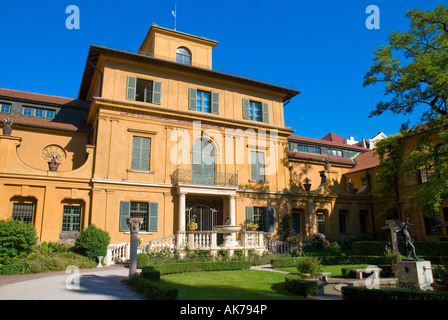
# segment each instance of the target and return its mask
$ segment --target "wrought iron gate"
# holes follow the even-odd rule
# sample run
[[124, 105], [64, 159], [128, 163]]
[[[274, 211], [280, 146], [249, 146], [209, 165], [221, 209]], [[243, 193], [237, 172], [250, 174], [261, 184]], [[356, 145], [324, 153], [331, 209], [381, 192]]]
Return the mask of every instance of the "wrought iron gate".
[[186, 210], [186, 223], [189, 223], [191, 221], [195, 221], [198, 225], [198, 231], [212, 231], [214, 226], [217, 224], [218, 213], [216, 209], [214, 209], [202, 204], [198, 204]]

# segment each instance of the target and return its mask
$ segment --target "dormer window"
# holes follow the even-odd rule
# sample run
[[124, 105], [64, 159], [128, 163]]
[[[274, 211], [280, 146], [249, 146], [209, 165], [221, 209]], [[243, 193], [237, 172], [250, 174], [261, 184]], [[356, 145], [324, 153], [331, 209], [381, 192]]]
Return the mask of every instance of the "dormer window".
[[187, 48], [183, 47], [179, 47], [176, 52], [176, 62], [183, 64], [191, 65], [191, 53]]

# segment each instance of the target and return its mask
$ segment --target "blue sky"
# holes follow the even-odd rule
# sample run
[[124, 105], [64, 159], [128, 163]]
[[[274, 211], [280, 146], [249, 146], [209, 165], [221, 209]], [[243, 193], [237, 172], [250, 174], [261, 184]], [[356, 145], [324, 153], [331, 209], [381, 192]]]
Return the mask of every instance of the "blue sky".
[[[91, 44], [101, 44], [114, 48], [136, 52], [153, 22], [165, 28], [174, 28], [174, 18], [171, 13], [177, 2], [177, 30], [219, 41], [214, 50], [213, 63], [216, 70], [288, 87], [301, 91], [285, 108], [286, 124], [294, 129], [296, 135], [320, 139], [330, 131], [344, 137], [353, 136], [357, 139], [369, 138], [382, 131], [389, 135], [397, 133], [406, 118], [388, 113], [369, 119], [368, 114], [383, 97], [381, 87], [362, 87], [363, 78], [372, 63], [373, 50], [387, 43], [387, 37], [394, 30], [407, 30], [410, 21], [404, 16], [410, 8], [429, 10], [444, 2], [428, 0], [321, 0], [317, 1], [291, 0], [233, 0], [219, 1], [185, 0], [70, 1], [62, 0], [30, 1], [0, 1], [0, 26], [2, 42], [0, 53], [0, 87], [75, 98], [77, 97], [88, 51]], [[78, 5], [80, 12], [80, 30], [67, 30], [65, 23], [68, 16], [65, 12], [68, 5]], [[380, 10], [380, 30], [368, 30], [364, 24], [369, 15], [365, 12], [368, 5], [376, 5]]]

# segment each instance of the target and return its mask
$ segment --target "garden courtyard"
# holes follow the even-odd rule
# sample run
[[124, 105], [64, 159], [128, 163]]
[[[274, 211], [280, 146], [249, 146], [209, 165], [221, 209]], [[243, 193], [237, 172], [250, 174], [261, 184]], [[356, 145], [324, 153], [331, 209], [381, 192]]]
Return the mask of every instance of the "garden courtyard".
[[[206, 250], [173, 250], [169, 247], [144, 247], [137, 256], [137, 273], [130, 276], [126, 261], [116, 261], [111, 267], [103, 267], [98, 263], [105, 254], [109, 241], [108, 234], [92, 225], [81, 233], [73, 247], [57, 243], [37, 243], [34, 227], [16, 220], [0, 221], [0, 235], [2, 245], [0, 249], [0, 284], [3, 300], [26, 298], [31, 293], [25, 286], [27, 277], [33, 275], [45, 277], [61, 276], [56, 289], [48, 286], [49, 282], [45, 282], [46, 292], [59, 298], [70, 292], [68, 280], [72, 275], [70, 270], [82, 270], [91, 276], [81, 276], [81, 298], [89, 296], [90, 291], [101, 292], [108, 286], [99, 286], [110, 281], [119, 281], [121, 285], [106, 292], [106, 296], [116, 297], [119, 291], [130, 289], [149, 300], [212, 300], [216, 301], [247, 300], [261, 301], [274, 300], [426, 300], [448, 300], [448, 242], [416, 242], [415, 247], [421, 258], [432, 263], [431, 271], [434, 276], [425, 288], [405, 288], [397, 283], [396, 269], [399, 262], [405, 257], [391, 250], [388, 241], [332, 241], [318, 237], [288, 252], [282, 253], [265, 251], [261, 254], [253, 250], [230, 251], [222, 250], [216, 255]], [[16, 288], [22, 295], [11, 297], [8, 285], [11, 279], [18, 281]], [[109, 278], [101, 278], [106, 272], [120, 272]], [[36, 298], [45, 298], [38, 289]], [[404, 252], [403, 243], [399, 243], [400, 252]], [[379, 284], [372, 291], [371, 284]], [[56, 295], [57, 290], [62, 290], [63, 294]], [[84, 285], [94, 280], [94, 285]]]

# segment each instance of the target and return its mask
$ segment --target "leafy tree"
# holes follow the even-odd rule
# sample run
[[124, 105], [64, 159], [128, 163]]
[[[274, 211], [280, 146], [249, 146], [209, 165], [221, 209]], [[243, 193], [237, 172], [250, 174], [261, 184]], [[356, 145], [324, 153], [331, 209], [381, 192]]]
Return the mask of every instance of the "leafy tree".
[[[419, 175], [422, 171], [426, 173], [424, 182], [415, 189], [413, 195], [405, 200], [411, 210], [419, 209], [429, 216], [441, 207], [448, 196], [448, 134], [446, 130], [448, 118], [448, 10], [443, 4], [432, 10], [424, 11], [417, 9], [410, 10], [406, 15], [410, 20], [410, 28], [406, 32], [394, 31], [388, 38], [388, 44], [376, 50], [373, 64], [364, 77], [364, 86], [382, 84], [384, 88], [384, 95], [390, 99], [379, 102], [369, 116], [373, 117], [388, 111], [398, 114], [408, 115], [416, 111], [418, 107], [425, 107], [420, 118], [425, 124], [409, 129], [409, 121], [402, 126], [400, 134], [381, 141], [377, 145], [377, 150], [380, 160], [374, 193], [381, 197], [389, 199], [390, 209], [397, 211], [399, 219], [402, 215], [401, 200], [398, 190], [398, 181], [406, 177]], [[403, 139], [415, 135], [420, 138], [414, 150], [404, 158], [403, 151]]]
[[[405, 177], [418, 175], [422, 176], [422, 184], [415, 188], [412, 196], [407, 199], [408, 208], [416, 208], [422, 210], [425, 215], [431, 217], [433, 213], [441, 208], [448, 197], [448, 131], [440, 129], [440, 123], [444, 123], [443, 118], [439, 118], [431, 122], [432, 129], [425, 132], [416, 131], [419, 139], [416, 147], [406, 158], [401, 169], [401, 175]], [[432, 123], [437, 122], [437, 124]]]
[[389, 45], [379, 47], [375, 52], [374, 63], [364, 77], [364, 86], [384, 83], [384, 94], [392, 98], [387, 101], [381, 101], [376, 105], [376, 109], [370, 113], [370, 117], [379, 115], [388, 110], [397, 114], [411, 114], [417, 107], [425, 104], [426, 108], [422, 116], [423, 122], [441, 115], [448, 115], [448, 12], [443, 4], [434, 9], [426, 12], [416, 9], [410, 10], [406, 15], [410, 20], [410, 29], [404, 32], [394, 31], [388, 38]]

